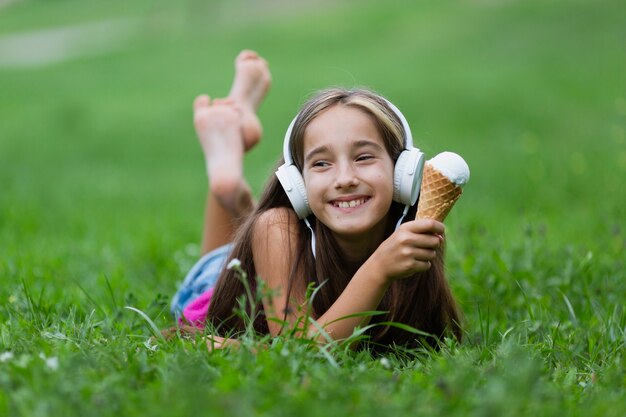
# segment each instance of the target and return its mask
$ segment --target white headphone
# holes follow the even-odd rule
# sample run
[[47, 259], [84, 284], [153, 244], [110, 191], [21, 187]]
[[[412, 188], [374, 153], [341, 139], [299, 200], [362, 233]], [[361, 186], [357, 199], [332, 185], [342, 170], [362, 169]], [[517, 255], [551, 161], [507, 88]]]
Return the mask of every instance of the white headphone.
[[[402, 221], [409, 207], [415, 204], [419, 195], [425, 158], [423, 153], [419, 149], [414, 147], [410, 128], [406, 119], [397, 107], [387, 100], [382, 98], [401, 121], [404, 132], [404, 149], [397, 159], [394, 170], [394, 185], [393, 200], [405, 205], [405, 212], [398, 224]], [[287, 195], [296, 213], [300, 219], [305, 219], [312, 213], [308, 200], [304, 180], [301, 173], [294, 163], [290, 150], [291, 135], [295, 123], [298, 118], [299, 113], [291, 122], [285, 135], [283, 148], [284, 164], [280, 166], [276, 172], [276, 176]]]

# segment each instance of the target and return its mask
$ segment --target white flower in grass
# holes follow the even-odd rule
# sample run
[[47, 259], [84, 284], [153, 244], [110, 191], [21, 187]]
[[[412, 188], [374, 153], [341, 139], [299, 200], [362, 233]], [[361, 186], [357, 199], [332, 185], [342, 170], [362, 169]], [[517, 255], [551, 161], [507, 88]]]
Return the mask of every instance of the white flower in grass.
[[13, 353], [9, 351], [5, 351], [5, 352], [0, 353], [0, 362], [5, 363], [3, 362], [7, 362], [13, 359], [14, 358], [14, 354]]
[[233, 258], [228, 264], [226, 268], [230, 270], [235, 269], [240, 269], [241, 265], [241, 261], [238, 259], [237, 258]]
[[154, 352], [158, 350], [158, 344], [152, 342], [151, 339], [149, 339], [144, 342], [144, 346], [149, 350]]
[[45, 360], [46, 367], [51, 370], [54, 371], [56, 371], [59, 367], [59, 362], [58, 357], [50, 357]]
[[40, 353], [39, 357], [45, 362], [45, 366], [49, 369], [53, 371], [54, 371], [58, 370], [59, 366], [59, 362], [58, 357], [52, 357], [48, 358], [42, 353]]
[[380, 360], [381, 365], [385, 368], [388, 369], [392, 368], [391, 367], [391, 364], [388, 358], [382, 357]]

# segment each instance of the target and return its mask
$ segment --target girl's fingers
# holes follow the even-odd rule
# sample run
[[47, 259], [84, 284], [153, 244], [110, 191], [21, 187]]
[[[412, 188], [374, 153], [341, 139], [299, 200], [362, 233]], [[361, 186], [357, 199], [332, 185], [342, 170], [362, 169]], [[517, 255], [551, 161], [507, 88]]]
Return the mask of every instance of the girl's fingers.
[[410, 242], [410, 245], [416, 248], [420, 249], [424, 249], [435, 250], [441, 246], [441, 240], [437, 235], [419, 234], [414, 237]]
[[444, 224], [435, 220], [429, 219], [419, 219], [421, 220], [416, 220], [405, 223], [406, 227], [408, 227], [411, 232], [416, 233], [422, 233], [426, 234], [441, 235], [445, 232], [445, 228]]
[[435, 259], [436, 257], [436, 251], [434, 250], [417, 248], [415, 254], [414, 259], [418, 261], [431, 261]]
[[416, 261], [415, 271], [418, 272], [422, 272], [427, 270], [430, 269], [431, 265], [432, 265], [430, 261]]
[[397, 233], [396, 238], [398, 243], [402, 245], [405, 244], [415, 247], [438, 248], [441, 243], [440, 235], [422, 232], [417, 232], [410, 230], [403, 230], [398, 232]]

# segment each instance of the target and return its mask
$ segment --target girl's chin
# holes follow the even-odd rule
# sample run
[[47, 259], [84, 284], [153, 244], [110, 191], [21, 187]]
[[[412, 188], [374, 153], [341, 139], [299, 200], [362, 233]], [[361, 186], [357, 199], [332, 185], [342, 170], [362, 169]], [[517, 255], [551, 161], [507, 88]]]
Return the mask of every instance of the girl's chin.
[[[381, 221], [377, 222], [350, 221], [340, 222], [342, 221], [333, 221], [324, 223], [333, 233], [339, 237], [354, 239], [357, 238], [368, 239], [373, 238], [378, 235], [382, 225], [384, 230], [384, 226]], [[354, 221], [358, 219], [350, 219]]]
[[319, 212], [314, 210], [314, 216], [339, 237], [354, 239], [355, 238], [375, 238], [379, 236], [381, 231], [385, 229], [388, 210], [388, 207], [379, 207], [370, 205], [371, 199], [364, 204], [359, 206], [344, 208], [337, 207], [330, 204], [320, 208]]

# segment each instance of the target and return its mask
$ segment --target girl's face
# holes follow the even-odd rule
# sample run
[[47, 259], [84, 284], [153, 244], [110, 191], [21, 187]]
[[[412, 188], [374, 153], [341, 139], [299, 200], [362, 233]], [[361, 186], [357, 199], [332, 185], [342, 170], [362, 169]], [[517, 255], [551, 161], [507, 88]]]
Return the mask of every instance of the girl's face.
[[338, 104], [324, 111], [315, 118], [307, 127], [304, 134], [304, 153], [303, 176], [311, 209], [316, 218], [324, 224], [339, 237], [356, 238], [382, 239], [386, 225], [387, 217], [392, 201], [394, 163], [385, 148], [383, 140], [374, 123], [366, 113], [356, 108]]

